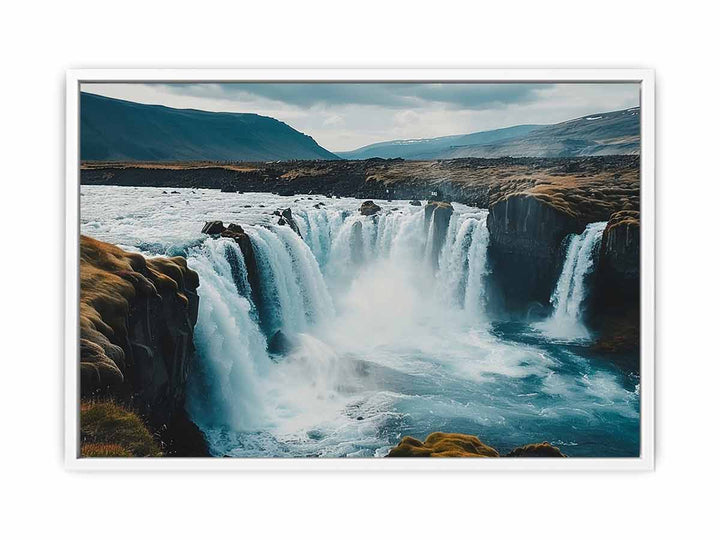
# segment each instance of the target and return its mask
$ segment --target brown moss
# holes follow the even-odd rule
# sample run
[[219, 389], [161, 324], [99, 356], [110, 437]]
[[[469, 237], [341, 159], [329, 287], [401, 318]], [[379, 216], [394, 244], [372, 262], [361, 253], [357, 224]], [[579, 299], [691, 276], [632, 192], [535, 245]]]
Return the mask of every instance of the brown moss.
[[616, 228], [631, 227], [640, 227], [640, 212], [636, 210], [622, 210], [612, 214], [606, 227], [606, 232]]
[[127, 342], [127, 325], [129, 312], [132, 304], [138, 297], [153, 297], [163, 293], [174, 294], [186, 307], [189, 301], [183, 291], [197, 288], [199, 281], [197, 274], [188, 268], [183, 257], [147, 259], [140, 254], [127, 252], [111, 244], [99, 241], [86, 236], [80, 236], [80, 366], [83, 391], [103, 386], [111, 386], [122, 383], [125, 366], [125, 354], [123, 348]]
[[567, 457], [558, 448], [553, 446], [547, 442], [540, 443], [535, 443], [522, 446], [514, 449], [505, 456], [507, 457]]
[[499, 457], [498, 451], [482, 443], [477, 437], [465, 434], [436, 432], [431, 434], [422, 442], [412, 437], [404, 437], [398, 445], [389, 452], [388, 457]]
[[140, 417], [136, 414], [111, 401], [86, 401], [81, 403], [80, 414], [81, 457], [156, 457], [162, 454], [155, 440]]
[[[398, 445], [389, 452], [388, 457], [500, 457], [499, 451], [481, 442], [477, 437], [468, 434], [435, 432], [429, 435], [424, 442], [409, 436], [404, 437]], [[504, 457], [566, 457], [560, 450], [547, 442], [530, 444], [514, 449]]]

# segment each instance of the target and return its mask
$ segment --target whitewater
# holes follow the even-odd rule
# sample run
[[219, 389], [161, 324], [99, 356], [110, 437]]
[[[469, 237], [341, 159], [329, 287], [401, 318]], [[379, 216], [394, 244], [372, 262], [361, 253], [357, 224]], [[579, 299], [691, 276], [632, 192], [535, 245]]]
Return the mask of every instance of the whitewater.
[[[200, 277], [200, 306], [195, 332], [197, 366], [189, 390], [187, 411], [207, 436], [213, 455], [243, 457], [382, 457], [406, 434], [423, 439], [433, 431], [470, 433], [502, 452], [527, 443], [549, 441], [570, 456], [633, 456], [639, 449], [639, 409], [637, 377], [592, 354], [582, 319], [582, 303], [592, 271], [592, 252], [605, 224], [591, 224], [589, 231], [568, 240], [568, 254], [552, 300], [553, 314], [545, 321], [494, 320], [487, 308], [489, 282], [487, 211], [455, 203], [447, 234], [435, 258], [432, 247], [433, 224], [426, 221], [424, 208], [405, 201], [375, 201], [384, 209], [376, 217], [359, 215], [361, 200], [310, 195], [280, 196], [264, 193], [223, 193], [218, 190], [85, 186], [81, 187], [81, 233], [148, 255], [183, 255]], [[202, 235], [203, 223], [213, 220], [240, 224], [251, 239], [262, 286], [254, 296], [241, 251], [233, 240]], [[270, 354], [267, 341], [280, 330], [293, 345], [285, 354]], [[291, 208], [302, 238], [272, 213], [282, 208]]]

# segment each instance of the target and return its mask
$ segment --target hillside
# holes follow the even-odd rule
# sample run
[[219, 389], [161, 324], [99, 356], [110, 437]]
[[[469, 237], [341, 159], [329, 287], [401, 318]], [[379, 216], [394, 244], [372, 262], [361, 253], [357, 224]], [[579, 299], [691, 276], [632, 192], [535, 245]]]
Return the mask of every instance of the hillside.
[[488, 144], [457, 147], [439, 157], [446, 158], [475, 157], [562, 157], [616, 155], [638, 155], [640, 151], [640, 108], [632, 108], [626, 110], [594, 114], [537, 129], [524, 136]]
[[425, 139], [417, 139], [397, 140], [377, 143], [365, 146], [355, 150], [346, 152], [338, 152], [337, 155], [346, 159], [358, 160], [374, 158], [397, 158], [421, 160], [426, 159], [434, 159], [456, 147], [461, 146], [487, 144], [524, 135], [542, 126], [538, 125], [519, 125], [511, 127], [462, 135], [457, 135]]
[[347, 159], [366, 159], [374, 157], [423, 160], [464, 158], [468, 157], [489, 158], [512, 157], [564, 157], [618, 155], [638, 155], [640, 151], [640, 108], [632, 108], [626, 110], [594, 114], [548, 126], [524, 125], [458, 136], [450, 136], [431, 139], [402, 140], [377, 143], [349, 152], [337, 153]]
[[81, 93], [81, 160], [86, 161], [117, 160], [130, 161], [167, 161], [190, 160], [231, 161], [261, 161], [303, 159], [339, 159], [335, 155], [321, 147], [310, 137], [275, 119], [254, 114], [209, 112], [189, 109], [175, 109], [163, 106], [141, 104], [85, 93]]

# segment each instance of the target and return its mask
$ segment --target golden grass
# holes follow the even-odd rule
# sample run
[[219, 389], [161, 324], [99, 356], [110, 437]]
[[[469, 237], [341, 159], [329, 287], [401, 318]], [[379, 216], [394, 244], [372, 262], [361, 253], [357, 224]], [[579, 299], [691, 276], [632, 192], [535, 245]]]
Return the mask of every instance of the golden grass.
[[81, 457], [152, 457], [163, 456], [155, 440], [140, 417], [135, 413], [112, 401], [83, 401], [80, 408], [80, 423]]
[[133, 457], [132, 453], [121, 446], [117, 444], [91, 443], [81, 444], [81, 457]]

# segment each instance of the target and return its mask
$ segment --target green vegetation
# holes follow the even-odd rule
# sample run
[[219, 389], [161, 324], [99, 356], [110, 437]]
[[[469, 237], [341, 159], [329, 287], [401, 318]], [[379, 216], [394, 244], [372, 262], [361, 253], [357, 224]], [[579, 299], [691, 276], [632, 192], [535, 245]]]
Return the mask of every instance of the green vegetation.
[[111, 401], [87, 401], [81, 403], [80, 417], [81, 457], [158, 457], [163, 455], [154, 438], [138, 415]]

